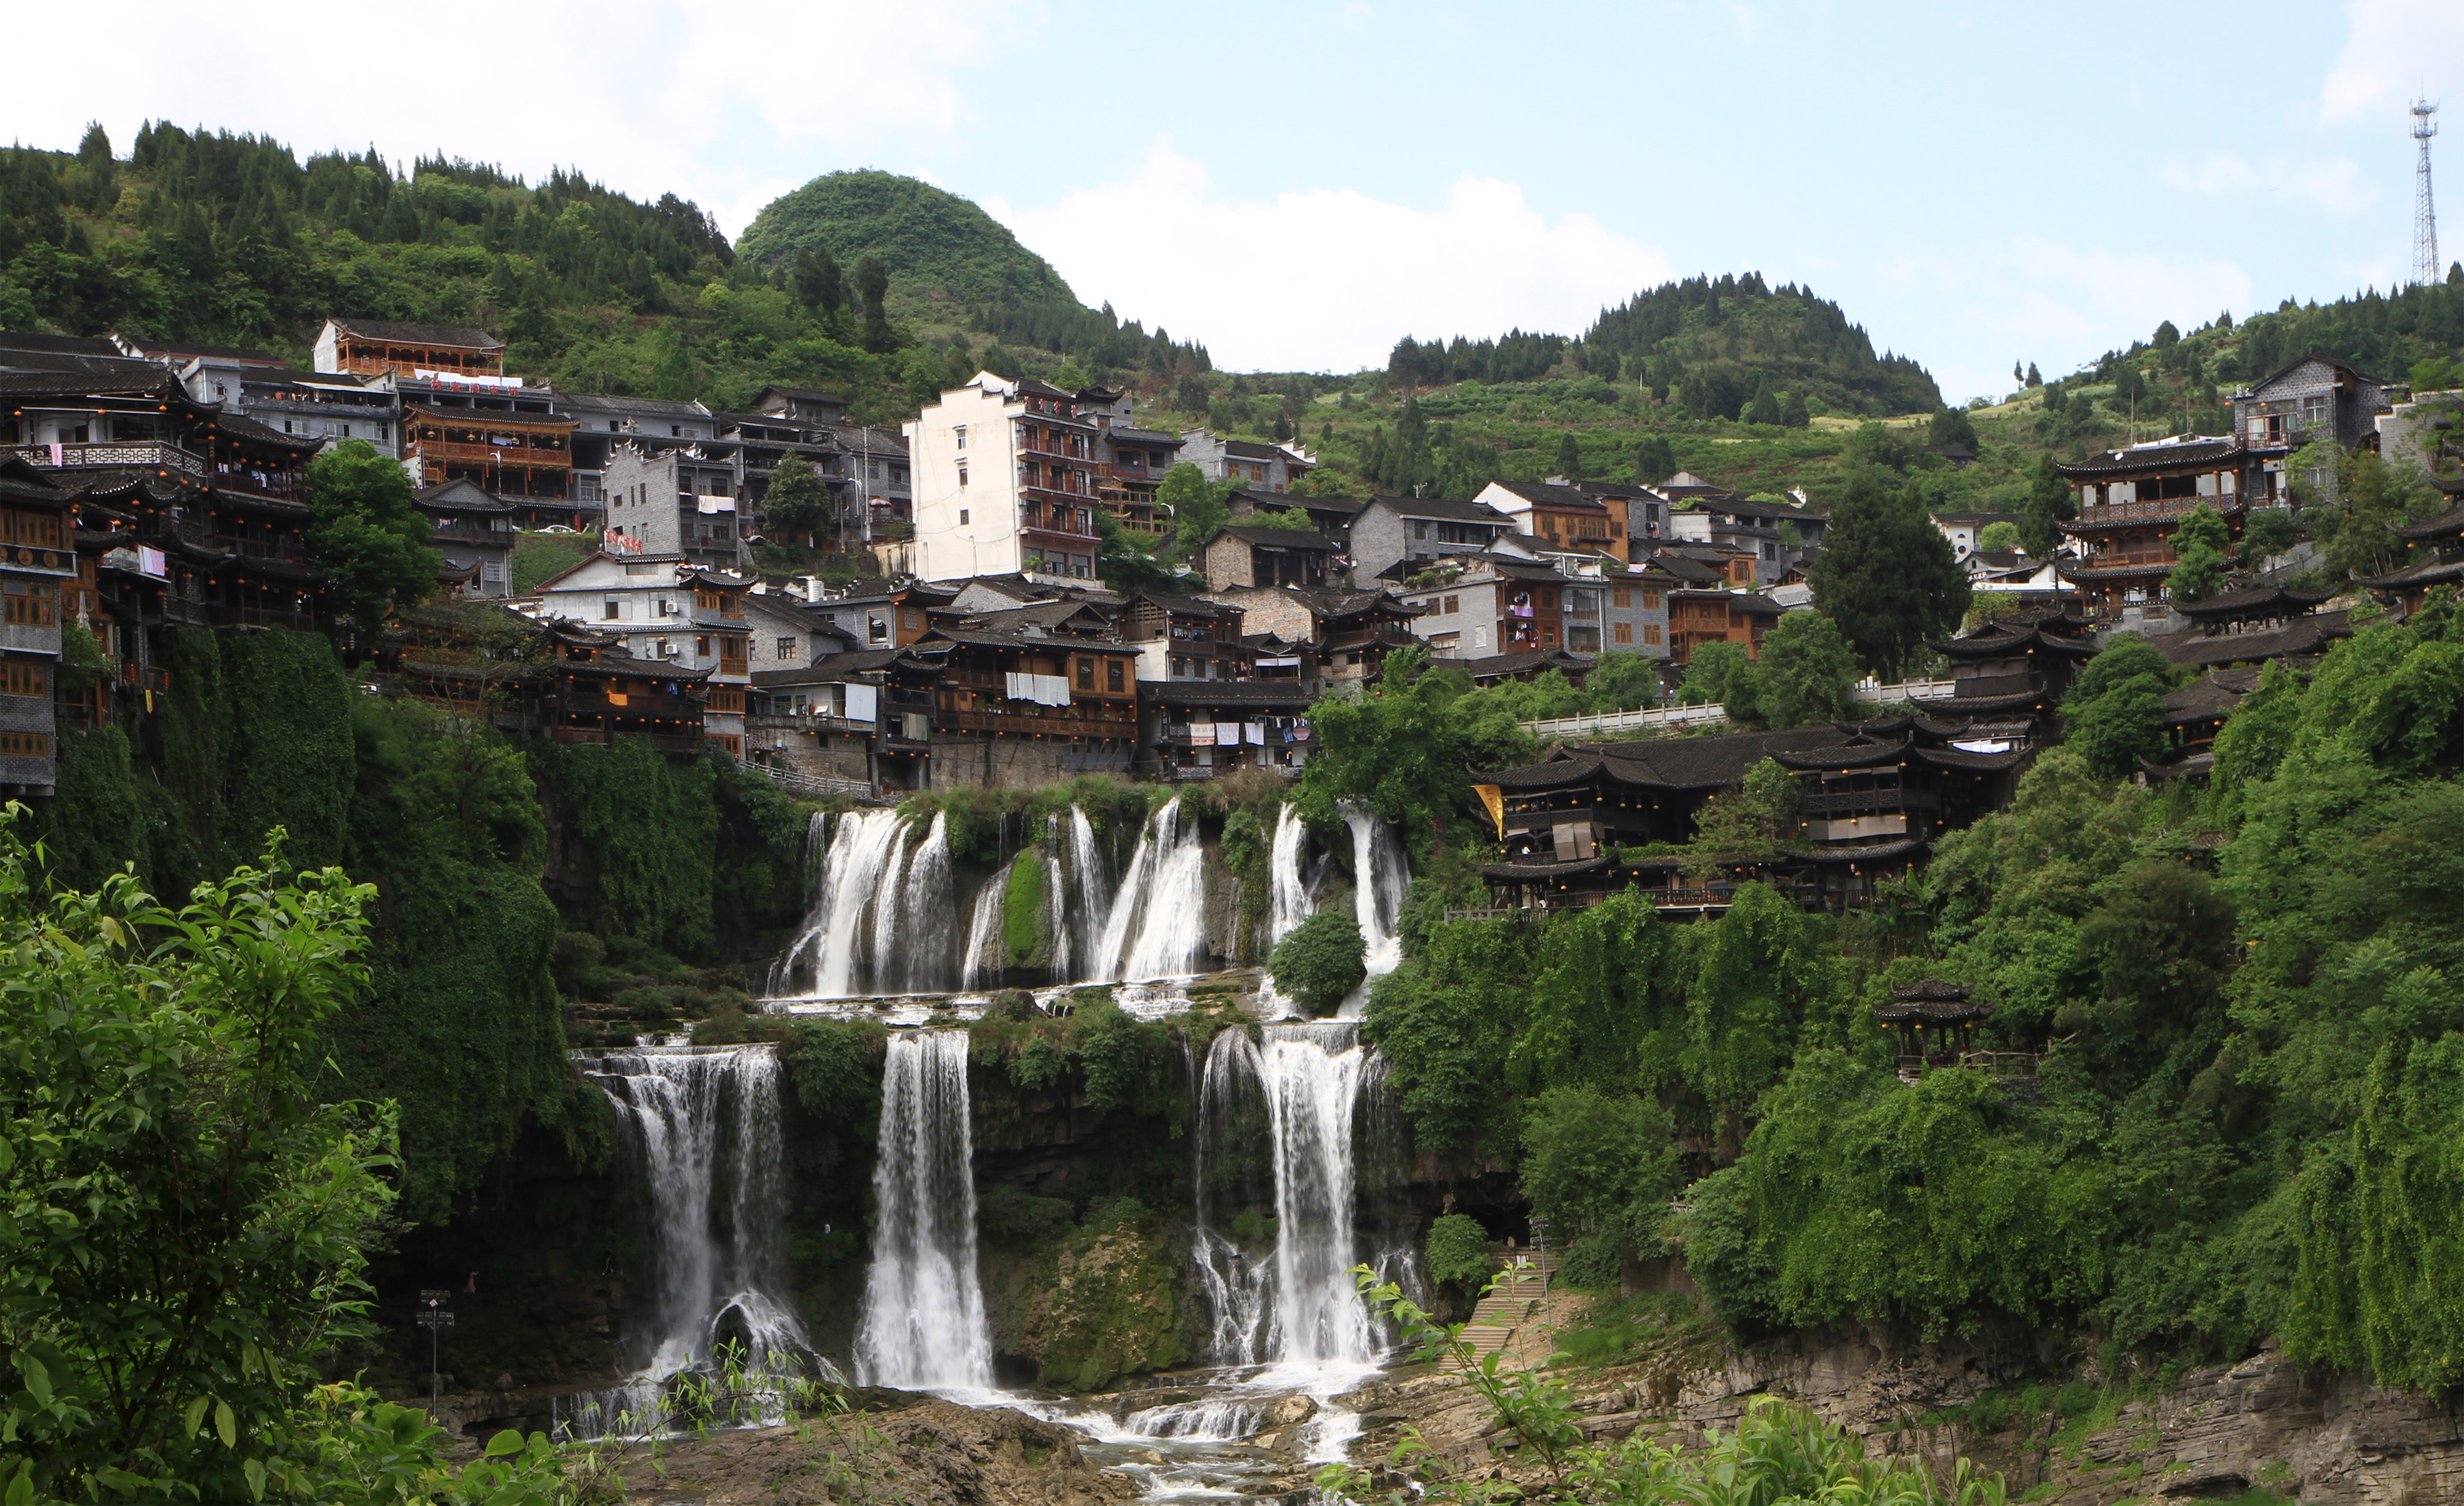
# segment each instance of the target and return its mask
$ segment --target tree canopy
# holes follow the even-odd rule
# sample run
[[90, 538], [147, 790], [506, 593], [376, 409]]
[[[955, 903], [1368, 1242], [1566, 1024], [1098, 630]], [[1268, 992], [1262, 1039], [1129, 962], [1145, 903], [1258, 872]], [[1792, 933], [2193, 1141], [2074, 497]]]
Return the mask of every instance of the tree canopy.
[[432, 545], [433, 526], [415, 505], [413, 492], [401, 465], [380, 454], [367, 440], [345, 440], [311, 461], [306, 472], [312, 519], [306, 541], [311, 559], [327, 572], [327, 598], [335, 612], [363, 637], [379, 631], [391, 610], [425, 600], [436, 591], [442, 562]]
[[1855, 470], [1830, 519], [1824, 549], [1809, 575], [1815, 606], [1837, 626], [1864, 666], [1878, 675], [1895, 679], [1923, 649], [1923, 638], [1955, 631], [1966, 611], [1971, 587], [1947, 541], [1932, 523], [1915, 485], [1899, 485], [1878, 466]]

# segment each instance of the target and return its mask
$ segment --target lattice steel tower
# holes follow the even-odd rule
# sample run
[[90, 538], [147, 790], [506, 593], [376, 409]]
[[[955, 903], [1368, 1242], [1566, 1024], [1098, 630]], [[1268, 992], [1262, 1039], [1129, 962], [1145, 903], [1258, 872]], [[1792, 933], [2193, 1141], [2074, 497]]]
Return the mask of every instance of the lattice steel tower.
[[2431, 142], [2437, 128], [2431, 119], [2438, 106], [2434, 101], [2414, 100], [2409, 109], [2415, 122], [2410, 134], [2419, 142], [2411, 281], [2416, 284], [2432, 284], [2440, 279], [2431, 183]]

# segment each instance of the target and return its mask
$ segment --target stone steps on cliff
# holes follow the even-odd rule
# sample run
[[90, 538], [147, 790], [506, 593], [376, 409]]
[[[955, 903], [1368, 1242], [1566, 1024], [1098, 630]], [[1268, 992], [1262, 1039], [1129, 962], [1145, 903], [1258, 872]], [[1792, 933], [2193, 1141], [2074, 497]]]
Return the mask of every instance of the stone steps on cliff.
[[1552, 1251], [1536, 1254], [1518, 1251], [1511, 1258], [1523, 1262], [1520, 1268], [1502, 1271], [1494, 1287], [1480, 1300], [1463, 1333], [1463, 1342], [1478, 1356], [1503, 1350], [1541, 1308], [1546, 1283], [1556, 1268], [1556, 1254]]

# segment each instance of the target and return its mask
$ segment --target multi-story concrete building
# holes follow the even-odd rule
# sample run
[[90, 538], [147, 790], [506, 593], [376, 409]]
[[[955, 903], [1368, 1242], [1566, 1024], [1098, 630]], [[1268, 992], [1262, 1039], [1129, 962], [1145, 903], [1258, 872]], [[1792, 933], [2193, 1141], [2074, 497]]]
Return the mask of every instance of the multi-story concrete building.
[[965, 386], [945, 391], [903, 430], [912, 462], [917, 574], [935, 580], [1016, 572], [1053, 583], [1092, 580], [1100, 541], [1094, 519], [1102, 503], [1094, 422], [1081, 413], [1075, 394], [1034, 381], [1013, 382], [984, 371]]
[[1515, 528], [1514, 520], [1483, 504], [1375, 495], [1359, 506], [1350, 524], [1353, 581], [1365, 586], [1380, 580], [1401, 580], [1441, 557], [1482, 552]]
[[1202, 429], [1182, 432], [1178, 459], [1196, 465], [1209, 480], [1231, 480], [1249, 490], [1280, 494], [1291, 492], [1317, 464], [1314, 455], [1294, 446], [1223, 438]]
[[653, 556], [679, 554], [699, 566], [734, 570], [739, 562], [744, 532], [739, 516], [737, 472], [733, 456], [706, 458], [696, 447], [651, 452], [628, 442], [618, 446], [605, 465], [605, 532], [611, 550]]

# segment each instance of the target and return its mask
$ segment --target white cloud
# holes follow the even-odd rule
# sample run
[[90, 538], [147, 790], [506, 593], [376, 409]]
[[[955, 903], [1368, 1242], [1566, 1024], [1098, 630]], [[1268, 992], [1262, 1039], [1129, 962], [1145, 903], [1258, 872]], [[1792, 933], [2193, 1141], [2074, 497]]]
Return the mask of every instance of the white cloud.
[[732, 234], [751, 217], [759, 186], [794, 182], [862, 159], [887, 144], [929, 146], [959, 138], [972, 118], [960, 76], [1044, 19], [1040, 8], [967, 8], [953, 0], [906, 0], [892, 8], [857, 0], [807, 0], [798, 7], [754, 10], [703, 0], [537, 0], [468, 12], [468, 24], [408, 25], [383, 9], [338, 10], [301, 0], [259, 0], [240, 28], [219, 11], [139, 0], [122, 30], [131, 40], [103, 69], [21, 68], [0, 99], [0, 138], [72, 147], [88, 120], [100, 119], [123, 154], [145, 117], [273, 136], [304, 154], [372, 144], [390, 161], [433, 151], [498, 163], [534, 180], [563, 165], [638, 197], [673, 191], [710, 207]]
[[2417, 95], [2438, 96], [2442, 83], [2454, 83], [2459, 57], [2464, 59], [2464, 9], [2450, 0], [2351, 0], [2347, 39], [2323, 82], [2319, 108], [2324, 121], [2342, 122], [2385, 118], [2389, 124], [2401, 124], [2406, 104]]
[[2351, 215], [2375, 204], [2382, 194], [2378, 184], [2365, 177], [2360, 166], [2345, 156], [2308, 160], [2277, 155], [2254, 163], [2233, 152], [2215, 152], [2199, 159], [2172, 158], [2158, 170], [2161, 183], [2214, 200], [2249, 200], [2255, 197], [2284, 199], [2339, 215]]
[[1295, 189], [1263, 203], [1235, 203], [1216, 192], [1203, 168], [1160, 139], [1122, 181], [1073, 189], [1050, 207], [1019, 210], [994, 199], [984, 206], [1059, 269], [1084, 299], [1110, 302], [1124, 316], [1206, 342], [1217, 364], [1235, 369], [1352, 369], [1381, 364], [1398, 337], [1494, 336], [1513, 327], [1579, 334], [1600, 310], [1669, 277], [1669, 262], [1657, 249], [1609, 232], [1588, 214], [1545, 215], [1529, 205], [1518, 186], [1466, 175], [1452, 186], [1443, 208], [1429, 210], [1379, 200], [1352, 189]]

